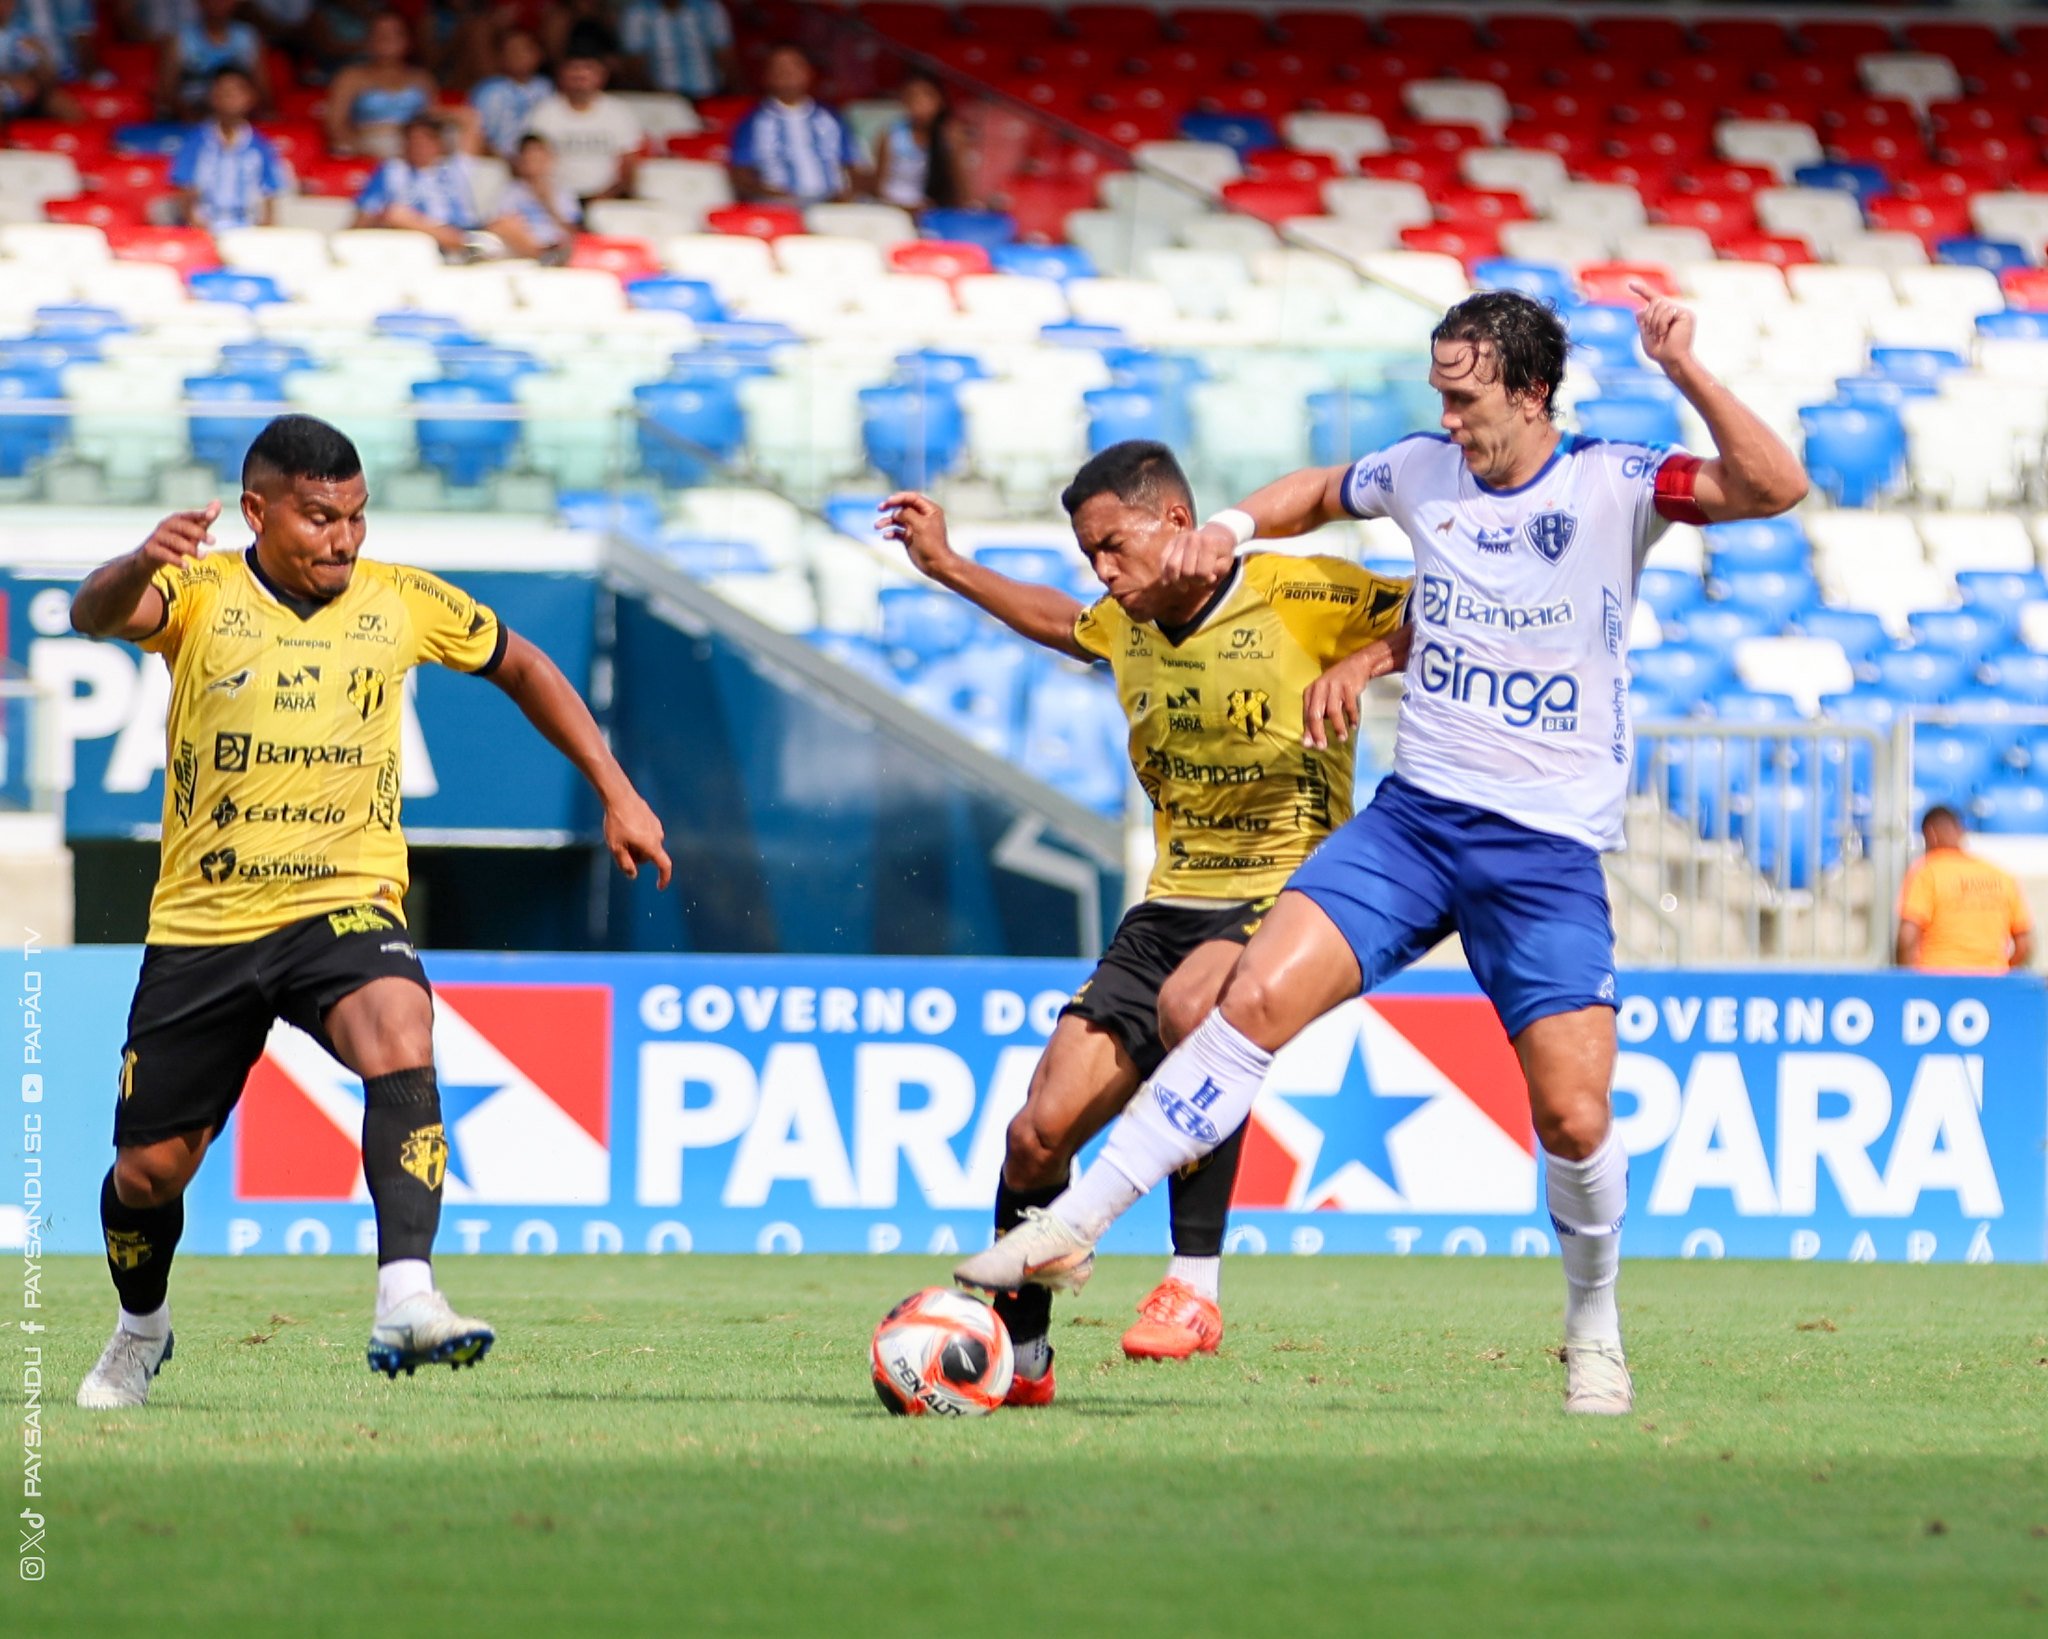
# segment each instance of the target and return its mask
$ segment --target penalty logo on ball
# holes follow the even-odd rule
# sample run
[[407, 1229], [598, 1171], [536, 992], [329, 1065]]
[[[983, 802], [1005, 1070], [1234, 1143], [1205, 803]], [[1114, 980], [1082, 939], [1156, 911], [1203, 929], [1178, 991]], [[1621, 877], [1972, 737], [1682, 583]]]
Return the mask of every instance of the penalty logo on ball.
[[891, 1412], [898, 1415], [981, 1416], [1003, 1404], [1015, 1371], [1012, 1344], [1003, 1322], [988, 1305], [953, 1289], [933, 1288], [915, 1294], [893, 1307], [876, 1328], [871, 1349], [872, 1376], [878, 1397]]

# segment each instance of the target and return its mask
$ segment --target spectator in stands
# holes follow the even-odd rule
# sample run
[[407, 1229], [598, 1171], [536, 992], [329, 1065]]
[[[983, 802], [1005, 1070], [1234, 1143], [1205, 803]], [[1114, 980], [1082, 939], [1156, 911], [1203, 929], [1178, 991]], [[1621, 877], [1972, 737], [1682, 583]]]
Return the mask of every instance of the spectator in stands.
[[231, 66], [242, 69], [255, 89], [258, 109], [268, 108], [271, 98], [262, 40], [254, 26], [236, 19], [237, 0], [199, 0], [199, 20], [177, 33], [161, 50], [157, 98], [160, 115], [167, 120], [193, 120], [208, 110], [211, 85], [218, 70]]
[[572, 57], [593, 57], [602, 63], [609, 78], [617, 78], [622, 67], [622, 47], [616, 23], [613, 0], [552, 0], [542, 18], [541, 37], [550, 59], [559, 67]]
[[129, 37], [141, 41], [168, 42], [181, 30], [197, 21], [198, 11], [196, 0], [120, 0], [123, 32]]
[[60, 85], [64, 61], [58, 49], [33, 26], [25, 14], [21, 0], [0, 0], [0, 120], [22, 117], [38, 117], [71, 121], [81, 118], [81, 110]]
[[600, 58], [586, 54], [569, 57], [560, 64], [557, 91], [537, 107], [528, 123], [531, 131], [544, 137], [555, 155], [560, 181], [584, 202], [628, 194], [636, 159], [646, 145], [646, 133], [630, 107], [605, 92], [607, 70]]
[[2031, 914], [2017, 881], [2006, 870], [1964, 851], [1965, 829], [1957, 811], [1941, 804], [1926, 810], [1922, 826], [1925, 853], [1908, 870], [1900, 900], [1896, 959], [1902, 967], [1939, 972], [1994, 974], [2025, 968], [2033, 952]]
[[693, 99], [719, 94], [731, 80], [734, 61], [733, 31], [723, 0], [630, 0], [621, 17], [621, 43], [631, 59], [635, 85]]
[[250, 0], [246, 17], [263, 37], [267, 44], [290, 52], [295, 56], [312, 54], [315, 50], [312, 29], [314, 14], [313, 0]]
[[488, 229], [498, 237], [513, 255], [555, 264], [567, 260], [572, 238], [582, 222], [582, 207], [575, 193], [560, 179], [552, 149], [545, 138], [531, 132], [520, 140], [513, 162], [513, 177], [497, 204], [497, 216]]
[[397, 155], [404, 126], [434, 106], [440, 90], [432, 75], [411, 60], [412, 34], [404, 18], [393, 11], [378, 14], [367, 28], [365, 60], [343, 69], [330, 84], [326, 117], [329, 148], [337, 154]]
[[965, 169], [961, 132], [943, 88], [929, 76], [915, 73], [905, 80], [898, 93], [905, 115], [885, 132], [877, 162], [877, 195], [885, 201], [913, 211], [928, 207], [955, 208], [964, 202], [959, 180]]
[[782, 45], [770, 53], [760, 76], [765, 96], [738, 126], [732, 141], [730, 162], [734, 191], [739, 198], [804, 204], [849, 199], [860, 182], [860, 155], [851, 131], [837, 113], [813, 100], [814, 68], [801, 50]]
[[[471, 236], [483, 226], [469, 154], [450, 147], [447, 124], [436, 115], [422, 113], [407, 119], [402, 131], [402, 156], [385, 161], [357, 199], [356, 227], [407, 228], [430, 235], [446, 254], [472, 249]], [[474, 125], [466, 135], [473, 140]]]
[[448, 0], [434, 9], [426, 59], [445, 89], [470, 89], [498, 72], [501, 43], [516, 28], [532, 32], [524, 17], [530, 8], [503, 0]]
[[274, 198], [285, 189], [284, 167], [271, 143], [249, 123], [258, 98], [254, 81], [246, 70], [232, 63], [215, 71], [208, 89], [208, 118], [187, 136], [171, 167], [170, 181], [179, 192], [185, 222], [213, 231], [271, 224]]
[[33, 34], [47, 45], [57, 66], [57, 78], [64, 83], [86, 79], [97, 71], [96, 27], [93, 0], [19, 0], [18, 13]]
[[514, 29], [505, 34], [499, 46], [499, 72], [475, 85], [468, 99], [475, 110], [488, 150], [510, 161], [514, 158], [532, 114], [554, 91], [553, 81], [541, 71], [544, 64], [539, 39], [528, 29]]

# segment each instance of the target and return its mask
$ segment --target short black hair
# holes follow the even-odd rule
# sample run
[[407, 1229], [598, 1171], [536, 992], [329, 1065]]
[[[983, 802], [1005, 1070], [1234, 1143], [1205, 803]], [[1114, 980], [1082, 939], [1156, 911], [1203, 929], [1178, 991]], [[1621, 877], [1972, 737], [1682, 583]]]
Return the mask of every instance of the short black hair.
[[1070, 518], [1091, 498], [1108, 492], [1127, 505], [1154, 506], [1177, 499], [1193, 507], [1192, 488], [1174, 453], [1165, 443], [1149, 440], [1127, 440], [1107, 447], [1083, 465], [1061, 495], [1061, 503]]
[[431, 132], [438, 141], [444, 136], [444, 122], [439, 115], [427, 112], [420, 112], [410, 116], [404, 121], [403, 130], [408, 134], [417, 129], [423, 129]]
[[242, 471], [243, 489], [253, 490], [272, 478], [296, 479], [302, 477], [323, 481], [341, 481], [360, 476], [363, 467], [357, 448], [348, 437], [327, 422], [301, 414], [288, 414], [272, 419], [257, 436], [245, 456]]
[[514, 152], [522, 152], [527, 148], [536, 146], [552, 152], [552, 145], [547, 137], [537, 132], [529, 131], [521, 136]]
[[1431, 335], [1432, 346], [1445, 342], [1491, 344], [1498, 378], [1511, 398], [1525, 398], [1541, 394], [1548, 416], [1557, 417], [1556, 391], [1563, 380], [1570, 343], [1568, 332], [1553, 303], [1505, 290], [1477, 293], [1451, 306]]
[[1966, 829], [1962, 815], [1952, 806], [1945, 804], [1935, 804], [1928, 807], [1922, 815], [1921, 824], [1923, 830], [1934, 824], [1944, 822]]
[[241, 80], [254, 90], [254, 79], [250, 71], [239, 63], [226, 63], [215, 69], [208, 78], [209, 88], [225, 79], [232, 78]]

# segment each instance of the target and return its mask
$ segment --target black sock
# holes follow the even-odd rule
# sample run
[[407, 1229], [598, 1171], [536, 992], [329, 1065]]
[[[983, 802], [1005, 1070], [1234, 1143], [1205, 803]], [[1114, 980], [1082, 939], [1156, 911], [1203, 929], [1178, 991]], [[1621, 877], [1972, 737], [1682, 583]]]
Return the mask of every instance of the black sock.
[[100, 1209], [109, 1268], [122, 1308], [132, 1315], [147, 1316], [162, 1308], [166, 1300], [170, 1266], [185, 1223], [182, 1197], [155, 1207], [132, 1207], [119, 1200], [111, 1167], [102, 1186]]
[[1244, 1128], [1241, 1124], [1212, 1152], [1192, 1168], [1171, 1174], [1169, 1188], [1172, 1243], [1176, 1256], [1205, 1258], [1221, 1256], [1230, 1203], [1242, 1153]]
[[[1017, 1294], [997, 1294], [992, 1303], [1014, 1342], [1042, 1339], [1049, 1333], [1052, 1302], [1051, 1290], [1027, 1283]], [[999, 1235], [1021, 1224], [1026, 1208], [1045, 1208], [1064, 1191], [1065, 1184], [1028, 1191], [1016, 1191], [1004, 1180], [998, 1180], [994, 1221]]]
[[448, 1152], [434, 1068], [428, 1065], [365, 1079], [365, 1109], [362, 1150], [366, 1183], [375, 1208], [379, 1266], [401, 1259], [430, 1259], [439, 1219]]

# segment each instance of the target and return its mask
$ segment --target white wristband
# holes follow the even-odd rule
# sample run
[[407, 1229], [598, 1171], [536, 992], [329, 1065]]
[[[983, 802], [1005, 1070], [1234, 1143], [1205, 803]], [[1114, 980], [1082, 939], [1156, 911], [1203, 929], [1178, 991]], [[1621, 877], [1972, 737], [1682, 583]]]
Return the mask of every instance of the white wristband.
[[1233, 535], [1237, 546], [1242, 547], [1257, 535], [1256, 521], [1247, 513], [1240, 509], [1226, 508], [1213, 515], [1208, 521], [1208, 525], [1219, 525], [1229, 530]]

